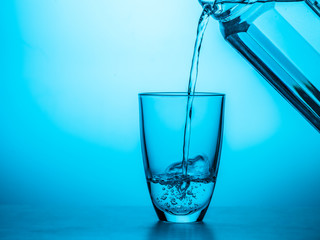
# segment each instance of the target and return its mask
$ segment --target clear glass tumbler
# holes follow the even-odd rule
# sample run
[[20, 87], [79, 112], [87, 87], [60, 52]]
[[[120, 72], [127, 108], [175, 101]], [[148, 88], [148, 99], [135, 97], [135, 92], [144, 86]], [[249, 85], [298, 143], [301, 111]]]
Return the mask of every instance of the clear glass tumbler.
[[[142, 152], [147, 183], [152, 202], [159, 219], [163, 221], [176, 222], [193, 222], [202, 220], [208, 208], [214, 189], [218, 172], [220, 158], [223, 128], [224, 108], [224, 94], [210, 93], [198, 93], [192, 95], [191, 128], [190, 141], [187, 164], [182, 164], [183, 158], [184, 136], [186, 120], [186, 112], [188, 97], [188, 93], [167, 93], [143, 93], [139, 94], [140, 114], [140, 127]], [[184, 172], [183, 167], [187, 167]]]

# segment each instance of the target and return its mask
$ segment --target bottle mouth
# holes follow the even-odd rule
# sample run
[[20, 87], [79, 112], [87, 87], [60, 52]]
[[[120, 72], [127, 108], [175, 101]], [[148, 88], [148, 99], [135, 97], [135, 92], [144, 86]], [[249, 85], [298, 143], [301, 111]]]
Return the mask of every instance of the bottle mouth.
[[247, 5], [249, 5], [257, 1], [258, 0], [198, 0], [200, 4], [203, 8], [210, 6], [212, 14], [211, 15], [213, 18], [219, 21], [227, 21], [231, 20], [230, 17], [232, 18], [240, 14], [244, 11], [250, 6]]

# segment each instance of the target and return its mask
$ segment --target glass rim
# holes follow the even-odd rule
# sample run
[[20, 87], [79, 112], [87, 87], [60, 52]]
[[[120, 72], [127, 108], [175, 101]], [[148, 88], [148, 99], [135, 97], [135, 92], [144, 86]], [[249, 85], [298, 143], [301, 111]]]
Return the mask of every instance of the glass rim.
[[218, 96], [223, 97], [226, 95], [221, 93], [207, 92], [195, 92], [195, 93], [191, 95], [187, 92], [144, 92], [142, 93], [138, 93], [139, 97], [145, 96], [160, 97], [165, 97], [163, 96], [172, 97], [185, 97], [189, 96], [200, 97], [209, 97]]

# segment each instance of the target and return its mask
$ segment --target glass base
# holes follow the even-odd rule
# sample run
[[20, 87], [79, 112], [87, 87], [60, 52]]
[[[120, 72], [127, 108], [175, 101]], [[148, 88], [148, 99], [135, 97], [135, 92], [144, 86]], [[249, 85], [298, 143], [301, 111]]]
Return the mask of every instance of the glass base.
[[200, 222], [202, 221], [207, 211], [208, 207], [209, 206], [206, 207], [202, 210], [200, 210], [191, 214], [185, 215], [176, 215], [165, 212], [154, 206], [155, 210], [160, 221], [170, 222], [177, 223], [183, 223]]

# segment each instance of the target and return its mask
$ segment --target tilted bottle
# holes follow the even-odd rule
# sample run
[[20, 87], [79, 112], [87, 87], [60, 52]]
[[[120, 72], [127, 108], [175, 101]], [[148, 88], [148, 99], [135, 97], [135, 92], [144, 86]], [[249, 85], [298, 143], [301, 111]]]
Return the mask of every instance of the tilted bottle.
[[219, 21], [221, 32], [225, 40], [229, 43], [285, 98], [320, 132], [320, 2], [317, 0], [293, 1], [283, 0], [255, 0], [251, 1], [241, 0], [231, 0], [203, 1], [199, 1], [203, 6], [210, 3], [213, 7], [213, 17]]

